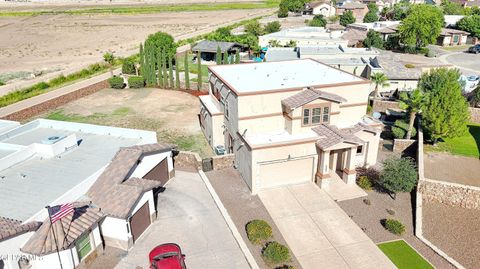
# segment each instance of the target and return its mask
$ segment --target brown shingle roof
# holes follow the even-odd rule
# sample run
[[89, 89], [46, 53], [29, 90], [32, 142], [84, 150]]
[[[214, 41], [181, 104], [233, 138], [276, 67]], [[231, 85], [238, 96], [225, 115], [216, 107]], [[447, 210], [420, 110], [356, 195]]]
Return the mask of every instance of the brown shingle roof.
[[42, 222], [31, 222], [24, 224], [23, 225], [21, 221], [4, 217], [0, 217], [0, 242], [11, 238], [22, 234], [28, 232], [35, 231], [40, 227], [41, 223]]
[[352, 133], [348, 131], [344, 131], [343, 129], [340, 129], [332, 125], [322, 124], [318, 126], [311, 129], [322, 137], [315, 143], [319, 148], [323, 150], [340, 143], [344, 142], [358, 145], [364, 143], [364, 141], [357, 137]]
[[110, 163], [92, 186], [87, 193], [88, 197], [108, 215], [121, 218], [126, 218], [131, 211], [142, 194], [147, 191], [159, 186], [160, 182], [150, 180], [134, 178], [128, 179], [128, 177], [136, 166], [140, 158], [145, 155], [153, 154], [170, 151], [174, 149], [176, 145], [168, 144], [162, 144], [157, 143], [153, 144], [134, 146], [120, 149]]
[[99, 208], [93, 208], [83, 202], [83, 206], [76, 205], [74, 212], [64, 217], [52, 225], [47, 218], [40, 227], [21, 249], [23, 252], [35, 255], [44, 255], [56, 252], [56, 247], [54, 233], [58, 244], [58, 250], [65, 250], [70, 248], [75, 241], [77, 239], [91, 228], [103, 218], [104, 216]]
[[340, 103], [348, 101], [340, 96], [334, 94], [321, 91], [310, 88], [308, 88], [298, 93], [282, 100], [282, 104], [289, 110], [291, 110], [313, 101], [317, 99], [324, 99], [335, 102]]

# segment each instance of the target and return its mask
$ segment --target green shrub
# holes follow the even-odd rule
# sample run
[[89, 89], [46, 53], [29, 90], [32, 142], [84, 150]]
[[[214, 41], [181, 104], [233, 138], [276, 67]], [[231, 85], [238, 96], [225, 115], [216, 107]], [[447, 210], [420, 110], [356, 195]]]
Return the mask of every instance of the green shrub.
[[291, 265], [284, 265], [280, 266], [275, 268], [276, 269], [295, 269], [295, 267]]
[[130, 76], [128, 79], [128, 84], [130, 88], [143, 88], [145, 86], [145, 82], [143, 77], [139, 76]]
[[0, 86], [6, 85], [5, 84], [5, 82], [1, 80], [0, 81]]
[[125, 85], [124, 86], [124, 81], [122, 77], [119, 77], [115, 76], [108, 79], [108, 82], [111, 88], [116, 89], [123, 89]]
[[125, 74], [136, 74], [135, 64], [132, 60], [128, 59], [125, 59], [122, 64], [122, 73]]
[[[399, 139], [404, 139], [406, 136], [408, 130], [409, 124], [404, 119], [400, 119], [395, 121], [394, 126], [392, 126], [392, 131], [394, 138]], [[415, 138], [416, 132], [415, 126], [412, 130], [412, 132], [411, 136]]]
[[287, 261], [290, 259], [290, 255], [289, 251], [287, 247], [279, 243], [274, 241], [267, 244], [265, 248], [263, 249], [262, 254], [263, 257], [267, 262], [275, 264], [282, 263]]
[[373, 184], [371, 180], [366, 176], [360, 176], [357, 180], [357, 185], [363, 189], [366, 190], [371, 190], [373, 188]]
[[400, 221], [393, 219], [386, 219], [384, 222], [384, 227], [390, 232], [396, 235], [402, 235], [405, 231], [405, 227]]
[[407, 158], [391, 157], [383, 161], [383, 169], [381, 173], [380, 178], [378, 183], [386, 190], [392, 194], [394, 194], [393, 198], [395, 199], [397, 192], [411, 192], [415, 187], [417, 183], [417, 173], [415, 163], [412, 158]]
[[246, 229], [247, 235], [250, 241], [255, 244], [258, 244], [268, 239], [272, 236], [272, 229], [268, 223], [266, 221], [262, 220], [253, 220], [248, 223], [247, 222]]
[[428, 57], [433, 58], [431, 57], [436, 57], [436, 55], [434, 51], [431, 50], [430, 49], [426, 55]]
[[414, 68], [416, 67], [412, 64], [405, 64], [404, 66], [407, 68]]
[[288, 17], [288, 8], [287, 8], [283, 6], [281, 4], [277, 15], [279, 19], [280, 18], [283, 18]]

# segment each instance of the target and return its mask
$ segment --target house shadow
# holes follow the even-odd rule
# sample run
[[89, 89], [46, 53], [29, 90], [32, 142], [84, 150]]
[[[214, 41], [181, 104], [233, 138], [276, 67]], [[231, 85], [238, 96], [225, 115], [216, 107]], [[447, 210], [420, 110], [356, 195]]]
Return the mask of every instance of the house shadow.
[[480, 126], [474, 125], [468, 125], [469, 130], [468, 131], [473, 137], [476, 143], [478, 151], [480, 152]]

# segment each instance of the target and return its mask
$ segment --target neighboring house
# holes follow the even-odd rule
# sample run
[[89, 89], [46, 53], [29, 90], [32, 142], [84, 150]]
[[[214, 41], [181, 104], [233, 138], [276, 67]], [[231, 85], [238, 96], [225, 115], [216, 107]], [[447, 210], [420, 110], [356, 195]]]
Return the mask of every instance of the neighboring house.
[[[97, 247], [112, 242], [108, 237], [112, 234], [128, 241], [122, 245], [127, 247], [134, 233], [133, 224], [129, 224], [132, 229], [127, 235], [122, 234], [127, 224], [120, 213], [114, 221], [117, 225], [111, 225], [107, 222], [113, 218], [112, 206], [118, 206], [120, 210], [128, 211], [127, 215], [132, 217], [129, 221], [134, 221], [134, 217], [146, 200], [151, 201], [151, 187], [161, 184], [166, 180], [164, 175], [160, 181], [144, 183], [149, 177], [149, 167], [157, 167], [162, 161], [159, 155], [166, 156], [167, 160], [166, 174], [173, 175], [171, 163], [171, 146], [167, 147], [157, 154], [159, 145], [146, 143], [156, 143], [156, 136], [155, 132], [40, 119], [21, 125], [15, 122], [0, 120], [0, 200], [0, 250], [1, 254], [0, 263], [4, 268], [14, 269], [21, 268], [60, 268], [52, 231], [58, 237], [65, 238], [58, 245], [63, 268], [72, 268], [88, 260], [91, 254], [97, 251]], [[130, 154], [126, 161], [112, 176], [128, 168], [130, 172], [126, 181], [118, 184], [118, 178], [107, 178], [112, 157], [120, 155], [119, 150]], [[75, 212], [50, 226], [46, 205], [53, 206], [72, 202]], [[108, 189], [98, 187], [97, 178], [100, 182], [109, 181]], [[104, 193], [90, 197], [86, 193], [92, 194], [101, 189]], [[157, 157], [148, 157], [153, 147]], [[157, 174], [158, 169], [151, 169], [153, 174]], [[129, 186], [116, 187], [117, 184]], [[110, 244], [118, 247], [122, 244]], [[127, 194], [121, 190], [129, 190]], [[9, 257], [1, 261], [2, 257]], [[165, 167], [165, 162], [160, 166]]]
[[[374, 73], [384, 73], [388, 78], [389, 87], [380, 87], [379, 92], [384, 93], [389, 95], [396, 91], [409, 91], [417, 88], [417, 84], [423, 73], [430, 71], [432, 69], [442, 67], [451, 68], [453, 65], [443, 64], [420, 64], [406, 65], [406, 62], [402, 60], [402, 55], [383, 50], [380, 55], [373, 58], [369, 58], [369, 62], [367, 68], [369, 76]], [[374, 86], [372, 83], [371, 89], [373, 92]]]
[[277, 32], [261, 36], [259, 36], [259, 45], [263, 47], [269, 46], [270, 42], [274, 41], [278, 42], [281, 46], [287, 45], [290, 41], [294, 41], [297, 46], [336, 46], [340, 45], [347, 46], [348, 41], [344, 40], [340, 38], [343, 34], [343, 29], [339, 28], [332, 27], [331, 29], [327, 29], [323, 27], [298, 27], [300, 28], [287, 29]]
[[480, 7], [480, 0], [453, 0], [451, 1], [462, 5], [464, 8], [469, 7], [473, 7], [475, 6]]
[[[389, 35], [397, 32], [398, 30], [397, 28], [401, 21], [376, 21], [378, 22], [366, 23], [354, 23], [347, 26], [347, 33], [352, 30], [361, 31], [365, 32], [357, 38], [354, 37], [350, 39], [356, 41], [352, 43], [363, 41], [366, 37], [367, 32], [370, 30], [374, 30], [381, 34], [384, 41], [386, 41]], [[349, 38], [348, 34], [343, 36], [344, 40], [345, 39]]]
[[446, 28], [442, 28], [441, 34], [440, 35], [437, 39], [437, 45], [444, 46], [453, 46], [465, 44], [467, 43], [467, 38], [470, 33], [460, 30]]
[[317, 2], [313, 2], [307, 3], [305, 4], [304, 9], [302, 13], [305, 15], [322, 15], [325, 17], [330, 17], [335, 15], [336, 13], [336, 9], [333, 4], [334, 3], [328, 2], [319, 1]]
[[212, 41], [208, 40], [203, 40], [199, 42], [192, 48], [192, 52], [195, 53], [200, 52], [200, 54], [202, 61], [216, 61], [216, 55], [219, 47], [224, 56], [227, 55], [230, 57], [236, 53], [236, 51], [241, 52], [245, 50], [244, 46], [235, 42]]
[[304, 59], [309, 58], [317, 60], [333, 67], [338, 68], [353, 74], [367, 78], [369, 74], [366, 72], [369, 58], [379, 55], [379, 51], [373, 48], [372, 49], [366, 48], [351, 48], [339, 46], [327, 46], [323, 47], [307, 47], [285, 48], [268, 48], [267, 52], [265, 56], [265, 61], [269, 62], [274, 61], [280, 61], [298, 59]]
[[365, 117], [370, 86], [370, 81], [331, 67], [311, 59], [289, 61], [215, 66], [209, 67], [210, 74], [209, 78], [210, 88], [209, 95], [201, 96], [200, 120], [203, 132], [211, 146], [224, 145], [228, 153], [235, 153], [235, 166], [253, 193], [263, 189], [282, 185], [313, 181], [322, 186], [323, 179], [333, 176], [340, 177], [348, 184], [355, 184], [355, 166], [368, 166], [376, 163], [380, 130], [375, 128], [379, 123]]
[[106, 217], [101, 225], [103, 238], [106, 245], [128, 250], [155, 219], [157, 210], [154, 200], [154, 189], [161, 187], [174, 175], [172, 152], [175, 146], [168, 144], [147, 144], [120, 149], [107, 167], [88, 191], [86, 196], [97, 206], [101, 208]]
[[368, 9], [367, 5], [359, 2], [345, 2], [336, 7], [336, 15], [341, 15], [346, 11], [351, 11], [356, 20], [356, 22], [362, 22], [364, 17], [368, 11]]

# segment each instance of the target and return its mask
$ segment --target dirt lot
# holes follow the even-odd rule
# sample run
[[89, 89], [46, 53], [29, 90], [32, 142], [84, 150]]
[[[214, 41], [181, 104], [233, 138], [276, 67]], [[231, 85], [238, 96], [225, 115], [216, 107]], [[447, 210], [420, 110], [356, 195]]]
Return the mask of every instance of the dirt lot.
[[470, 209], [466, 209], [458, 207], [452, 207], [438, 203], [423, 201], [423, 228], [424, 236], [434, 244], [460, 263], [467, 268], [480, 268], [480, 256], [478, 252], [480, 248], [480, 222], [480, 210]]
[[480, 186], [480, 180], [477, 174], [480, 167], [480, 160], [476, 158], [447, 154], [445, 153], [430, 152], [424, 155], [425, 171], [425, 177], [431, 179], [446, 181], [454, 183], [476, 186]]
[[199, 108], [198, 98], [183, 92], [170, 90], [150, 89], [120, 90], [106, 89], [63, 106], [56, 110], [45, 113], [38, 117], [60, 120], [80, 122], [157, 131], [158, 141], [174, 143], [178, 145], [180, 149], [195, 151], [206, 157], [213, 154], [206, 141], [199, 127], [197, 115]]
[[[24, 77], [36, 71], [42, 70], [48, 74], [37, 78], [43, 80], [58, 74], [76, 71], [90, 64], [102, 61], [102, 57], [105, 52], [111, 51], [120, 56], [126, 56], [137, 52], [139, 43], [145, 39], [149, 34], [159, 31], [167, 32], [176, 37], [188, 35], [195, 36], [202, 30], [209, 29], [213, 30], [220, 25], [229, 24], [239, 20], [263, 15], [273, 11], [267, 9], [257, 10], [242, 10], [185, 12], [169, 12], [149, 14], [119, 15], [115, 14], [99, 15], [66, 15], [68, 14], [9, 17], [0, 17], [0, 70], [0, 74], [13, 73], [14, 77]], [[24, 86], [26, 82], [20, 81], [17, 86]]]

